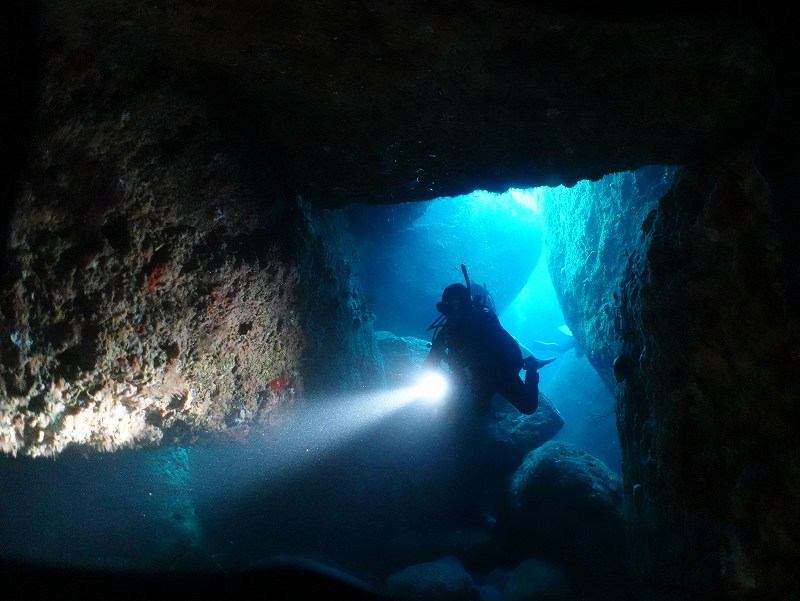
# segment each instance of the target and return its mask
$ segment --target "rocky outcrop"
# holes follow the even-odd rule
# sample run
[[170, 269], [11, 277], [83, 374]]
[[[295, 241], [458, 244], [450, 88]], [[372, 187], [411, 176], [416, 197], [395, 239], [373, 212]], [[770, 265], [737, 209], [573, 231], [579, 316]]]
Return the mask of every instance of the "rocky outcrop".
[[509, 575], [502, 594], [503, 601], [521, 601], [529, 599], [545, 599], [555, 601], [567, 601], [572, 598], [570, 586], [563, 574], [559, 569], [543, 561], [533, 558], [529, 558], [521, 562]]
[[[371, 328], [372, 318], [350, 276], [334, 220], [323, 218], [311, 208], [300, 205], [280, 217], [281, 228], [246, 200], [225, 209], [196, 203], [197, 195], [210, 193], [214, 186], [207, 172], [202, 193], [191, 183], [166, 198], [141, 199], [142, 189], [121, 189], [87, 210], [94, 217], [40, 200], [52, 191], [45, 180], [30, 188], [15, 225], [6, 272], [12, 282], [0, 295], [3, 334], [0, 373], [0, 448], [4, 453], [55, 456], [70, 444], [105, 451], [173, 443], [191, 443], [203, 438], [239, 436], [251, 425], [265, 421], [274, 408], [301, 402], [304, 392], [355, 389], [367, 384], [382, 385], [383, 372]], [[203, 152], [195, 148], [191, 160], [197, 161]]]
[[[76, 135], [75, 151], [94, 139], [100, 152], [105, 137], [144, 118], [162, 125], [150, 135], [137, 137], [145, 154], [163, 144], [163, 134], [178, 133], [172, 150], [205, 133], [221, 133], [220, 143], [257, 179], [265, 176], [264, 167], [275, 169], [281, 181], [314, 203], [401, 202], [528, 185], [572, 183], [650, 164], [682, 164], [736, 136], [753, 140], [765, 123], [773, 84], [773, 70], [752, 20], [702, 17], [641, 19], [610, 8], [607, 15], [564, 11], [564, 7], [481, 0], [464, 5], [447, 1], [425, 4], [410, 0], [389, 5], [353, 3], [345, 9], [335, 0], [310, 3], [246, 2], [233, 9], [225, 3], [169, 1], [132, 7], [122, 1], [84, 3], [75, 8], [43, 3], [40, 9], [43, 57], [41, 110], [48, 125], [59, 123]], [[198, 118], [200, 127], [184, 127], [186, 117]]]
[[465, 571], [463, 565], [459, 559], [453, 556], [449, 556], [441, 559], [408, 567], [390, 576], [387, 580], [385, 587], [386, 594], [393, 599], [445, 601], [477, 601], [479, 594], [478, 588], [471, 576]]
[[405, 557], [427, 558], [391, 574], [386, 579], [385, 590], [397, 598], [424, 599], [474, 598], [474, 585], [485, 595], [505, 599], [577, 599], [598, 600], [634, 598], [627, 575], [626, 533], [623, 512], [622, 480], [600, 461], [567, 443], [547, 442], [528, 454], [506, 485], [505, 492], [515, 509], [501, 514], [495, 526], [482, 534], [470, 531], [431, 533], [406, 541]]
[[512, 477], [510, 487], [512, 502], [516, 508], [505, 527], [512, 533], [513, 556], [522, 559], [536, 555], [552, 558], [568, 571], [573, 587], [584, 591], [581, 598], [604, 598], [607, 590], [625, 591], [627, 581], [627, 546], [623, 508], [622, 480], [602, 462], [568, 443], [551, 441], [530, 452]]
[[547, 192], [547, 201], [542, 204], [549, 253], [548, 260], [554, 287], [567, 324], [586, 355], [611, 392], [615, 390], [616, 384], [612, 371], [618, 347], [616, 287], [623, 276], [629, 255], [639, 242], [641, 225], [662, 196], [668, 191], [676, 171], [675, 167], [648, 166], [636, 171], [609, 175], [596, 182], [583, 181], [571, 188], [558, 188]]
[[[674, 186], [642, 225], [643, 239], [630, 256], [620, 297], [620, 377], [618, 411], [636, 576], [651, 590], [662, 590], [674, 583], [675, 573], [685, 574], [684, 588], [706, 594], [727, 590], [738, 596], [780, 597], [779, 591], [797, 587], [796, 571], [783, 569], [798, 556], [795, 528], [798, 518], [798, 456], [796, 441], [798, 382], [788, 375], [800, 369], [798, 322], [787, 295], [785, 270], [769, 189], [748, 152], [729, 155], [680, 174]], [[766, 552], [764, 536], [772, 541]]]

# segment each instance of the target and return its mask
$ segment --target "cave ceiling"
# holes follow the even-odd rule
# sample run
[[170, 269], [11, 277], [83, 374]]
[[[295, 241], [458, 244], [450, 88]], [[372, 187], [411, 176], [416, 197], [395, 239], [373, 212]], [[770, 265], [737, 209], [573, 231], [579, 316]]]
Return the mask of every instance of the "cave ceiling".
[[71, 110], [76, 99], [97, 118], [138, 119], [143, 111], [168, 111], [171, 98], [192, 97], [207, 128], [221, 131], [222, 143], [253, 171], [270, 166], [288, 187], [316, 204], [334, 207], [355, 202], [390, 203], [453, 196], [477, 189], [500, 191], [510, 187], [568, 184], [650, 164], [688, 164], [735, 139], [746, 143], [763, 133], [766, 104], [771, 102], [774, 76], [759, 29], [749, 20], [709, 14], [659, 15], [560, 11], [554, 6], [512, 2], [345, 2], [325, 0], [316, 2], [83, 2], [70, 7], [45, 4], [41, 12], [44, 60], [56, 54], [67, 85], [49, 100], [48, 111]]

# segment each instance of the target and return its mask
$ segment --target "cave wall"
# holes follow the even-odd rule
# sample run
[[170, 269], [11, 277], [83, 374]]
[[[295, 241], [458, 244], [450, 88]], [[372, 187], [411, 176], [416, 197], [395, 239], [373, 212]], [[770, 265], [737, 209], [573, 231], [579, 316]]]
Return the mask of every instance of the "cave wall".
[[797, 565], [798, 484], [797, 409], [800, 387], [793, 375], [800, 367], [797, 317], [787, 298], [786, 271], [770, 189], [757, 168], [751, 151], [727, 154], [679, 173], [673, 187], [643, 224], [641, 243], [632, 251], [620, 289], [619, 332], [621, 341], [617, 408], [634, 565], [639, 580], [649, 592], [673, 590], [687, 598], [724, 594], [739, 599], [791, 598], [788, 591], [798, 591], [797, 572], [787, 566]]
[[556, 190], [544, 209], [551, 275], [568, 323], [605, 383], [617, 398], [617, 422], [621, 441], [633, 577], [643, 599], [678, 598], [781, 598], [785, 591], [797, 589], [796, 575], [786, 568], [799, 558], [794, 532], [798, 519], [798, 452], [794, 441], [800, 385], [786, 375], [800, 368], [797, 318], [791, 300], [779, 224], [771, 191], [748, 150], [682, 169], [653, 167], [578, 185], [567, 194]]
[[[315, 238], [298, 200], [327, 210], [356, 202], [392, 203], [546, 183], [567, 183], [656, 162], [680, 164], [728, 141], [732, 127], [746, 140], [760, 132], [771, 96], [773, 72], [756, 27], [738, 20], [597, 18], [508, 2], [371, 4], [244, 2], [233, 10], [224, 3], [167, 1], [151, 5], [119, 2], [37, 3], [30, 45], [13, 51], [37, 51], [35, 121], [11, 221], [0, 303], [3, 450], [53, 454], [71, 442], [107, 449], [135, 441], [192, 440], [195, 432], [244, 425], [267, 407], [294, 399], [310, 372], [320, 386], [335, 379], [326, 369], [352, 340], [365, 373], [347, 374], [344, 382], [380, 379], [372, 348], [362, 339], [371, 322], [367, 311], [357, 316], [346, 264]], [[328, 307], [310, 288], [316, 280], [340, 305]], [[304, 302], [343, 324], [322, 325]], [[308, 345], [331, 358], [317, 366], [309, 356]], [[329, 267], [345, 279], [333, 283]]]
[[299, 299], [296, 318], [306, 334], [306, 344], [303, 350], [302, 375], [310, 396], [334, 394], [338, 396], [349, 391], [374, 390], [385, 388], [386, 382], [383, 359], [379, 349], [373, 326], [375, 318], [364, 292], [356, 269], [357, 249], [347, 221], [342, 213], [313, 207], [300, 200], [306, 226], [300, 232], [297, 270]]
[[[42, 62], [38, 112], [49, 124], [80, 125], [68, 115], [81, 112], [108, 123], [95, 138], [110, 134], [129, 113], [138, 124], [158, 98], [196, 102], [204, 121], [214, 123], [238, 162], [254, 167], [269, 162], [279, 170], [282, 181], [309, 202], [332, 207], [355, 203], [395, 203], [528, 186], [569, 184], [651, 164], [683, 164], [735, 139], [760, 135], [774, 94], [774, 67], [754, 18], [733, 13], [667, 10], [653, 16], [621, 5], [582, 11], [568, 3], [473, 0], [469, 2], [403, 0], [391, 3], [321, 1], [292, 3], [281, 0], [228, 2], [171, 0], [132, 4], [119, 0], [89, 0], [73, 5], [33, 1], [38, 8], [38, 38]], [[199, 133], [183, 127], [172, 145], [180, 146]], [[163, 132], [187, 122], [178, 115], [176, 122], [162, 121]], [[31, 47], [14, 48], [11, 56], [24, 55]], [[159, 144], [158, 134], [141, 142]]]
[[647, 166], [632, 172], [610, 174], [595, 182], [585, 180], [571, 187], [559, 187], [548, 191], [542, 204], [542, 214], [548, 251], [548, 266], [556, 295], [566, 322], [588, 359], [612, 394], [617, 390], [612, 366], [619, 350], [618, 307], [615, 290], [625, 271], [629, 255], [639, 242], [641, 223], [669, 188], [678, 167], [672, 166]]
[[[84, 65], [71, 63], [56, 53], [48, 55], [44, 70], [42, 108], [11, 226], [0, 303], [0, 447], [4, 453], [50, 457], [72, 444], [102, 451], [175, 442], [191, 443], [206, 435], [233, 436], [265, 418], [276, 407], [297, 402], [308, 387], [324, 386], [321, 378], [309, 382], [306, 375], [324, 373], [327, 380], [356, 387], [382, 377], [370, 336], [371, 316], [359, 309], [358, 294], [330, 224], [323, 244], [318, 215], [285, 188], [272, 162], [246, 162], [230, 139], [231, 131], [246, 126], [247, 115], [223, 119], [205, 95], [191, 96], [163, 81], [147, 94], [119, 93], [128, 86]], [[318, 327], [323, 314], [329, 325]]]

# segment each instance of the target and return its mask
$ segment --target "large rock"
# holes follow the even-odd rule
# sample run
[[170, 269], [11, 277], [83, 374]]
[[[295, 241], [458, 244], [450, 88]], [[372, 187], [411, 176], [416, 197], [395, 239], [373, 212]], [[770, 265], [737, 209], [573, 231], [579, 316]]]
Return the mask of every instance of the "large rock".
[[[102, 451], [236, 437], [253, 424], [267, 422], [275, 408], [303, 403], [306, 393], [338, 392], [383, 385], [383, 370], [372, 333], [372, 315], [365, 309], [343, 253], [342, 229], [335, 220], [302, 203], [280, 216], [283, 234], [276, 234], [276, 223], [255, 206], [254, 189], [242, 186], [237, 206], [223, 211], [212, 193], [231, 175], [221, 160], [200, 178], [189, 163], [201, 161], [202, 150], [172, 158], [181, 165], [152, 176], [151, 185], [173, 187], [168, 203], [153, 200], [144, 188], [116, 184], [102, 200], [87, 200], [80, 210], [42, 200], [50, 184], [40, 180], [22, 202], [9, 251], [6, 286], [0, 292], [0, 398], [0, 452], [52, 457], [71, 444]], [[221, 210], [219, 218], [207, 219], [214, 206]]]
[[410, 566], [389, 576], [384, 587], [385, 593], [392, 598], [410, 601], [477, 601], [479, 594], [477, 585], [469, 574], [465, 570], [460, 560], [453, 556], [448, 556], [437, 560]]
[[511, 479], [511, 497], [517, 511], [508, 516], [508, 523], [502, 524], [512, 540], [513, 553], [520, 558], [545, 555], [556, 560], [580, 589], [593, 588], [599, 591], [607, 587], [624, 587], [626, 582], [627, 538], [623, 509], [622, 480], [599, 460], [567, 443], [552, 441], [529, 453]]
[[544, 561], [533, 558], [529, 558], [521, 562], [509, 575], [502, 594], [502, 601], [568, 601], [573, 599], [569, 583], [560, 570]]
[[385, 5], [357, 1], [344, 7], [335, 0], [310, 3], [247, 2], [233, 9], [225, 2], [192, 3], [176, 0], [134, 6], [118, 0], [69, 6], [42, 3], [39, 17], [42, 53], [41, 124], [48, 129], [62, 128], [64, 140], [75, 144], [51, 148], [50, 162], [82, 155], [110, 177], [125, 151], [108, 144], [122, 129], [139, 130], [143, 120], [151, 122], [138, 143], [141, 161], [170, 139], [169, 153], [208, 134], [218, 135], [217, 149], [247, 167], [250, 179], [264, 178], [263, 167], [277, 169], [279, 179], [314, 203], [401, 202], [528, 185], [570, 183], [650, 164], [680, 164], [733, 138], [753, 141], [768, 120], [774, 72], [752, 19], [671, 18], [641, 19], [611, 7], [605, 17], [534, 4], [480, 1], [464, 5], [445, 1], [423, 6], [411, 0]]
[[548, 262], [555, 291], [566, 322], [581, 348], [612, 394], [617, 386], [611, 369], [619, 347], [617, 331], [618, 287], [625, 271], [629, 256], [639, 241], [642, 224], [664, 194], [668, 191], [676, 172], [676, 167], [649, 166], [633, 172], [610, 174], [595, 182], [584, 181], [571, 188], [561, 187], [543, 192], [544, 201], [542, 205], [548, 250]]
[[497, 397], [492, 402], [492, 406], [495, 410], [490, 418], [486, 420], [487, 448], [485, 452], [494, 458], [496, 473], [504, 473], [504, 467], [510, 469], [507, 475], [517, 468], [527, 454], [552, 439], [564, 425], [564, 420], [559, 411], [545, 394], [539, 391], [539, 405], [536, 411], [530, 415], [521, 414]]

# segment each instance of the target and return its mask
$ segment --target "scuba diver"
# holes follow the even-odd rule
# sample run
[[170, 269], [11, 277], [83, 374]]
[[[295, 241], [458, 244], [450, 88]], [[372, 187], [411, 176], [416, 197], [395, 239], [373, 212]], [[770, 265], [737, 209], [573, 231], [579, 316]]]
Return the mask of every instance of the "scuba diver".
[[[435, 306], [441, 314], [428, 329], [434, 331], [430, 351], [423, 363], [423, 368], [439, 367], [442, 362], [446, 363], [451, 376], [457, 378], [463, 386], [469, 386], [475, 413], [482, 415], [488, 413], [492, 397], [496, 393], [504, 397], [522, 414], [529, 415], [535, 412], [538, 407], [539, 369], [556, 358], [541, 360], [531, 355], [524, 357], [518, 341], [502, 327], [494, 310], [494, 305], [484, 287], [475, 286], [480, 292], [474, 295], [465, 265], [461, 264], [461, 269], [467, 284], [454, 283], [444, 289], [441, 301]], [[519, 372], [524, 369], [526, 373], [523, 382]]]

